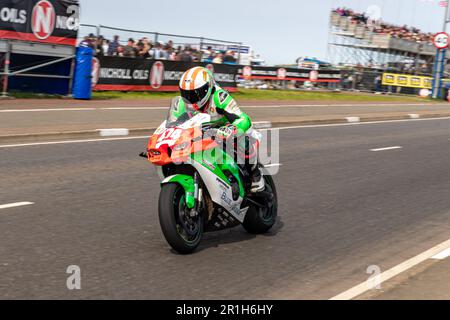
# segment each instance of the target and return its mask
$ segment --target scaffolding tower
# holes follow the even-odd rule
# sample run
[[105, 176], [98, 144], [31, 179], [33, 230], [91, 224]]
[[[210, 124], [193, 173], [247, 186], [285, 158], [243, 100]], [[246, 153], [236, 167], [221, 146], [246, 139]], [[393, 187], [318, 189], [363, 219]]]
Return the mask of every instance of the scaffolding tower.
[[[373, 32], [374, 26], [356, 23], [347, 17], [341, 16], [333, 11], [330, 17], [327, 56], [328, 61], [336, 65], [352, 65], [369, 66], [381, 68], [385, 68], [392, 64], [399, 63], [407, 63], [415, 67], [411, 69], [420, 69], [419, 66], [426, 65], [429, 69], [432, 66], [436, 52], [435, 47], [429, 43], [420, 43], [391, 37], [390, 35], [384, 34], [380, 34]], [[450, 58], [450, 52], [446, 55]]]

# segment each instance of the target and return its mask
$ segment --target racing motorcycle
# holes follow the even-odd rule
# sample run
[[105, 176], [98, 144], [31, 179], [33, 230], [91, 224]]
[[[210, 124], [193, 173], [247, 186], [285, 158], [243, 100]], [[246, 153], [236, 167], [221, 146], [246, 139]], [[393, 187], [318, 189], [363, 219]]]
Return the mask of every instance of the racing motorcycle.
[[[217, 137], [218, 126], [213, 123], [209, 114], [197, 112], [187, 101], [179, 97], [173, 100], [167, 118], [150, 138], [146, 153], [140, 154], [156, 166], [158, 175], [162, 180], [158, 206], [160, 225], [166, 240], [175, 251], [181, 254], [190, 254], [198, 247], [204, 233], [232, 228], [242, 224], [246, 231], [252, 234], [262, 234], [268, 232], [276, 222], [278, 205], [276, 187], [271, 176], [264, 174], [266, 190], [256, 193], [251, 193], [251, 177], [245, 165], [237, 164], [237, 159], [245, 158], [246, 154], [239, 154], [239, 148], [233, 147], [231, 152], [224, 147], [224, 142]], [[254, 151], [258, 147], [256, 143], [252, 145]], [[263, 172], [266, 173], [264, 167], [258, 164]]]

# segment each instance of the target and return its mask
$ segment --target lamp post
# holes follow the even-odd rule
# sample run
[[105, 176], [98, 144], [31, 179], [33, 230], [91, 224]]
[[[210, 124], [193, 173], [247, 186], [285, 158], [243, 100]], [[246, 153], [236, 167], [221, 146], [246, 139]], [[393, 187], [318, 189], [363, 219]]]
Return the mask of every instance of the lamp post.
[[444, 19], [443, 26], [443, 32], [436, 34], [433, 42], [437, 49], [437, 53], [435, 58], [433, 74], [432, 97], [434, 99], [441, 98], [442, 90], [442, 79], [445, 71], [446, 61], [446, 53], [449, 42], [449, 36], [446, 32], [448, 20], [449, 10], [449, 1], [447, 0], [446, 2]]
[[450, 19], [448, 19], [449, 11], [449, 6], [450, 4], [448, 0], [446, 1], [445, 12], [443, 27], [443, 32], [446, 32], [448, 20]]

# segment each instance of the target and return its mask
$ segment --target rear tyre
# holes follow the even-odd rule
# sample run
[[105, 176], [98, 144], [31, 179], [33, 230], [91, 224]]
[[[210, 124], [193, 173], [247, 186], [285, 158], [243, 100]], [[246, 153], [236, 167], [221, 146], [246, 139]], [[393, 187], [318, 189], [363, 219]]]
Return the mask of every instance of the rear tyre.
[[190, 210], [186, 207], [185, 200], [185, 191], [179, 184], [168, 184], [162, 186], [162, 187], [159, 199], [159, 220], [162, 231], [169, 245], [176, 251], [181, 254], [190, 254], [198, 247], [203, 235], [203, 219], [201, 213], [196, 217], [190, 217]]
[[273, 199], [271, 203], [268, 203], [268, 207], [262, 208], [255, 206], [251, 206], [248, 211], [244, 221], [243, 226], [248, 233], [255, 234], [263, 234], [268, 232], [275, 224], [278, 212], [278, 203], [276, 187], [274, 182], [271, 176], [264, 176], [266, 187], [265, 192], [273, 193]]

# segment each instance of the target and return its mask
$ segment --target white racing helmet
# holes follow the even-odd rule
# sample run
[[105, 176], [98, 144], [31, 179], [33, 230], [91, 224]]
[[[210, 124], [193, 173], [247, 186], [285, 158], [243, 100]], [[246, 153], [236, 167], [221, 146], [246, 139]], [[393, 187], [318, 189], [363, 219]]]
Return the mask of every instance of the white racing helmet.
[[206, 106], [211, 96], [215, 82], [214, 81], [212, 73], [207, 69], [202, 67], [194, 67], [185, 72], [181, 78], [179, 85], [181, 96], [185, 99], [190, 103], [197, 106], [201, 111]]

